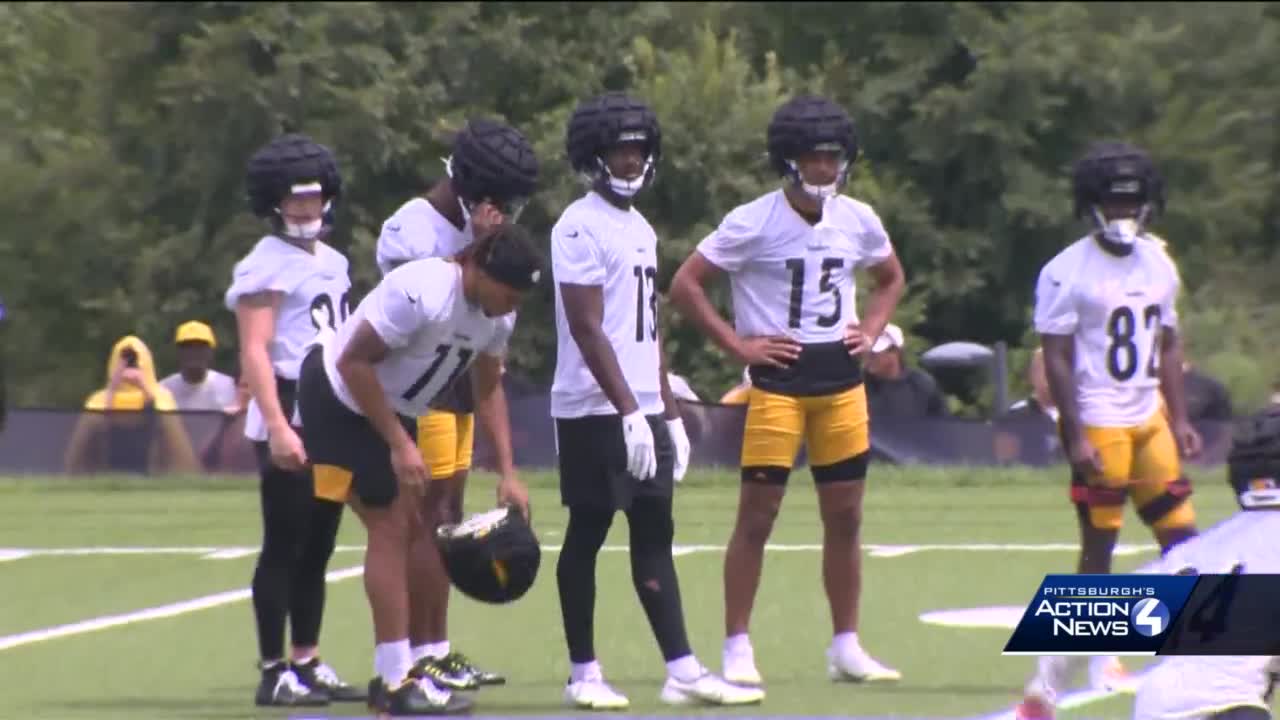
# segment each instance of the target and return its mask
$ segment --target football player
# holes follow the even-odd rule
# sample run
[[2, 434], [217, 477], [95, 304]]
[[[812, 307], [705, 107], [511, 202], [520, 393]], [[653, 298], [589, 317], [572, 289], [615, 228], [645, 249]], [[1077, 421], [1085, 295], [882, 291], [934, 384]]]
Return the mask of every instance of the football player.
[[[1187, 574], [1280, 574], [1280, 477], [1280, 410], [1272, 409], [1238, 424], [1228, 462], [1228, 480], [1242, 509], [1228, 519], [1169, 549], [1162, 557], [1134, 571], [1138, 573]], [[1136, 692], [1134, 720], [1268, 720], [1272, 685], [1279, 669], [1275, 657], [1255, 656], [1189, 655], [1166, 657], [1146, 673]], [[1038, 659], [1037, 671], [1027, 685], [1026, 694], [1015, 713], [1020, 720], [1049, 720], [1054, 717], [1054, 703], [1086, 662], [1084, 657], [1051, 656]]]
[[[539, 278], [543, 263], [524, 229], [510, 224], [465, 248], [456, 259], [429, 258], [409, 262], [387, 274], [336, 333], [306, 355], [298, 388], [306, 449], [316, 466], [344, 479], [342, 491], [368, 531], [364, 579], [374, 624], [376, 677], [369, 693], [372, 707], [392, 715], [464, 712], [472, 702], [436, 685], [432, 678], [413, 673], [410, 634], [425, 606], [412, 596], [410, 557], [424, 546], [423, 536], [433, 534], [421, 498], [430, 475], [417, 443], [417, 421], [437, 394], [470, 367], [476, 410], [495, 447], [500, 475], [498, 501], [516, 506], [527, 516], [527, 490], [514, 472], [505, 399], [500, 382], [500, 363], [515, 323], [515, 309]], [[337, 487], [320, 488], [316, 488], [333, 497]]]
[[763, 691], [732, 686], [706, 670], [689, 648], [673, 555], [673, 486], [686, 472], [691, 446], [667, 380], [658, 324], [656, 232], [632, 203], [637, 193], [652, 183], [661, 153], [661, 134], [656, 116], [641, 100], [612, 92], [580, 103], [569, 121], [566, 143], [570, 164], [590, 184], [588, 193], [567, 207], [552, 230], [552, 260], [555, 283], [557, 355], [550, 410], [555, 422], [562, 502], [570, 514], [557, 567], [558, 590], [572, 670], [563, 694], [566, 704], [583, 709], [606, 710], [628, 708], [629, 700], [606, 683], [593, 646], [596, 558], [618, 510], [626, 514], [630, 531], [630, 557], [634, 586], [667, 666], [667, 679], [659, 695], [663, 703], [732, 705], [760, 702]]
[[[879, 663], [863, 650], [857, 636], [860, 587], [860, 523], [869, 452], [868, 414], [861, 359], [884, 330], [904, 289], [903, 271], [879, 217], [870, 206], [840, 193], [858, 151], [853, 124], [845, 109], [824, 97], [800, 96], [778, 107], [766, 132], [771, 167], [786, 179], [785, 186], [731, 211], [675, 274], [670, 294], [672, 302], [726, 352], [749, 367], [751, 382], [741, 458], [741, 487], [736, 522], [726, 553], [724, 573], [726, 639], [723, 654], [725, 678], [735, 683], [762, 683], [747, 632], [766, 545], [802, 440], [806, 444], [823, 523], [823, 577], [835, 633], [827, 652], [828, 674], [836, 680], [898, 680], [900, 673]], [[736, 328], [725, 322], [707, 297], [703, 286], [722, 272], [730, 276]], [[860, 323], [854, 311], [854, 270], [865, 269], [877, 283]]]
[[[1075, 213], [1094, 224], [1089, 233], [1056, 255], [1041, 269], [1036, 289], [1034, 321], [1041, 340], [1050, 392], [1060, 414], [1059, 429], [1072, 472], [1071, 499], [1076, 506], [1081, 539], [1078, 573], [1108, 574], [1127, 498], [1131, 498], [1142, 521], [1150, 527], [1163, 551], [1196, 534], [1190, 484], [1182, 472], [1179, 455], [1192, 456], [1200, 451], [1201, 439], [1187, 417], [1176, 306], [1181, 278], [1162, 241], [1147, 232], [1145, 227], [1164, 209], [1164, 182], [1146, 152], [1129, 144], [1105, 142], [1092, 145], [1073, 170]], [[1097, 687], [1118, 688], [1130, 679], [1115, 658], [1095, 658], [1090, 669]]]
[[[348, 313], [348, 259], [323, 241], [333, 226], [334, 206], [341, 194], [341, 176], [331, 151], [303, 135], [290, 134], [276, 138], [253, 154], [247, 168], [247, 194], [254, 214], [269, 221], [272, 230], [234, 268], [233, 281], [225, 296], [225, 305], [237, 315], [241, 367], [252, 396], [245, 421], [245, 435], [254, 442], [259, 467], [263, 541], [252, 583], [262, 677], [254, 701], [263, 706], [325, 705], [328, 700], [361, 700], [363, 693], [344, 682], [316, 655], [325, 598], [325, 571], [334, 546], [343, 506], [315, 498], [307, 454], [299, 437], [294, 399], [299, 367], [307, 344], [323, 329], [332, 330]], [[292, 662], [285, 662], [284, 645], [286, 618], [291, 626]]]
[[[384, 275], [405, 262], [426, 257], [451, 257], [504, 222], [514, 222], [535, 188], [539, 169], [531, 146], [517, 130], [495, 122], [476, 118], [456, 136], [450, 157], [446, 162], [448, 176], [434, 183], [425, 195], [408, 200], [383, 224], [376, 251], [376, 262]], [[433, 480], [428, 486], [425, 511], [433, 527], [462, 520], [463, 492], [472, 457], [474, 417], [469, 380], [464, 372], [434, 400], [427, 413], [418, 420], [418, 443]], [[504, 676], [475, 667], [464, 654], [452, 650], [447, 639], [447, 616], [450, 587], [434, 543], [413, 554], [415, 594], [429, 609], [416, 616], [410, 632], [416, 671], [451, 689], [465, 689], [505, 683]], [[431, 543], [431, 536], [423, 536], [423, 543]]]

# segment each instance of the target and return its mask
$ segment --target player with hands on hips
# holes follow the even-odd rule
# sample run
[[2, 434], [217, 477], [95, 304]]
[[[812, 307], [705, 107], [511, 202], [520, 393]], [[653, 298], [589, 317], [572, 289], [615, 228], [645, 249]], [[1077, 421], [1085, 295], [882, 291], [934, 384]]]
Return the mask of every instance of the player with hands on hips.
[[[829, 676], [836, 680], [897, 680], [901, 673], [880, 663], [862, 648], [858, 635], [861, 582], [860, 524], [870, 452], [869, 419], [860, 358], [887, 324], [904, 289], [903, 271], [881, 220], [870, 206], [840, 192], [859, 151], [852, 121], [845, 110], [825, 97], [799, 96], [778, 107], [768, 127], [766, 140], [771, 166], [786, 181], [783, 187], [732, 210], [677, 271], [669, 293], [674, 306], [735, 360], [748, 364], [751, 383], [742, 449], [741, 488], [735, 526], [725, 555], [724, 582], [725, 617], [724, 676], [733, 683], [762, 684], [747, 631], [762, 570], [764, 551], [802, 441], [806, 445], [823, 523], [823, 580], [830, 607], [833, 635], [826, 657]], [[731, 282], [734, 324], [727, 322], [711, 302], [703, 286], [724, 273]], [[864, 269], [876, 283], [860, 322], [854, 310], [855, 270]]]

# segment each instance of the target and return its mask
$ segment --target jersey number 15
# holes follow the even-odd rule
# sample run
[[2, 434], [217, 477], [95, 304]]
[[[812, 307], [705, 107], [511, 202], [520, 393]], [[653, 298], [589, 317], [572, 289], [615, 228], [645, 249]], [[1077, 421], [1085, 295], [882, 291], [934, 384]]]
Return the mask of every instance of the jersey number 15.
[[[832, 271], [844, 268], [844, 260], [840, 258], [824, 258], [820, 264], [821, 274], [819, 280], [819, 293], [831, 293], [834, 300], [834, 307], [830, 314], [817, 318], [817, 326], [824, 328], [830, 328], [838, 323], [842, 315], [842, 298], [839, 288], [832, 283]], [[805, 258], [792, 258], [785, 261], [785, 266], [791, 273], [791, 281], [788, 326], [792, 328], [800, 328], [804, 296]]]

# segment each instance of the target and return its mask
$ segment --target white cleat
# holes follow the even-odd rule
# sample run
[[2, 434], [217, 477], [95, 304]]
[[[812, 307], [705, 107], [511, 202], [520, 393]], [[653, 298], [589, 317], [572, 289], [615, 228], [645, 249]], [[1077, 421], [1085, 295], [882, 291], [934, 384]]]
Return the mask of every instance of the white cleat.
[[591, 710], [626, 710], [629, 706], [629, 699], [615, 690], [607, 684], [602, 677], [589, 677], [581, 681], [567, 683], [563, 696], [565, 704], [578, 709]]
[[753, 653], [750, 649], [732, 653], [724, 653], [722, 658], [724, 679], [732, 684], [750, 687], [758, 687], [763, 685], [763, 680], [755, 665]]
[[1096, 656], [1089, 659], [1088, 672], [1090, 685], [1093, 689], [1109, 692], [1130, 693], [1135, 692], [1138, 684], [1138, 679], [1130, 673], [1116, 656]]
[[683, 681], [669, 675], [660, 693], [660, 700], [667, 705], [702, 705], [731, 706], [757, 704], [763, 701], [765, 693], [761, 688], [744, 687], [730, 683], [712, 673], [704, 671], [703, 675], [692, 681]]
[[900, 671], [884, 666], [859, 647], [853, 650], [838, 654], [834, 649], [828, 649], [827, 654], [829, 678], [836, 681], [868, 682], [879, 681], [893, 681], [900, 680], [902, 676]]

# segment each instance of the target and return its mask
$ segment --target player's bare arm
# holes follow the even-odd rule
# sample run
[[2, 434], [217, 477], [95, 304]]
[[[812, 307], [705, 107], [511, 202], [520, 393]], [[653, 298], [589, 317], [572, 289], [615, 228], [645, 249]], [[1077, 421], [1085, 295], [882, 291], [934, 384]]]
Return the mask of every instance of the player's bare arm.
[[300, 439], [296, 435], [283, 411], [278, 395], [274, 370], [268, 351], [268, 345], [274, 335], [276, 315], [284, 295], [276, 290], [243, 295], [236, 304], [236, 313], [241, 365], [251, 396], [256, 400], [268, 430], [268, 440], [273, 462], [285, 470], [299, 470], [306, 464], [307, 458]]
[[672, 303], [723, 350], [739, 362], [748, 365], [764, 365], [784, 368], [799, 356], [800, 345], [787, 336], [741, 338], [716, 309], [706, 294], [705, 285], [722, 271], [696, 250], [681, 266], [673, 278], [669, 296]]
[[1176, 329], [1168, 326], [1161, 328], [1160, 339], [1160, 360], [1159, 365], [1160, 387], [1168, 409], [1173, 431], [1181, 451], [1185, 457], [1196, 457], [1202, 449], [1202, 439], [1189, 420], [1187, 412], [1183, 366], [1183, 354], [1181, 338]]
[[349, 342], [336, 361], [336, 366], [360, 410], [391, 449], [392, 463], [398, 478], [409, 485], [420, 486], [430, 478], [415, 441], [400, 424], [395, 412], [389, 404], [376, 374], [374, 365], [384, 359], [390, 349], [368, 322], [362, 320]]
[[529, 515], [527, 488], [517, 477], [514, 465], [508, 410], [504, 391], [501, 381], [502, 358], [480, 352], [474, 362], [470, 375], [477, 420], [486, 431], [494, 448], [500, 479], [497, 489], [497, 499], [499, 503], [509, 503], [518, 507], [527, 519]]
[[1086, 438], [1079, 410], [1074, 375], [1074, 337], [1067, 335], [1041, 334], [1041, 338], [1047, 379], [1051, 395], [1059, 410], [1069, 460], [1073, 467], [1082, 472], [1097, 474], [1102, 472], [1101, 461], [1096, 450]]
[[613, 348], [603, 329], [603, 287], [558, 283], [563, 300], [563, 304], [571, 335], [581, 352], [585, 363], [602, 390], [621, 415], [628, 416], [639, 409], [638, 402], [627, 384]]
[[851, 354], [858, 355], [869, 351], [872, 344], [883, 333], [905, 290], [905, 273], [894, 251], [885, 260], [869, 267], [868, 272], [876, 285], [870, 290], [866, 312], [859, 323], [851, 323], [846, 334], [845, 342]]

